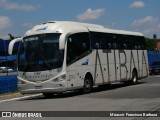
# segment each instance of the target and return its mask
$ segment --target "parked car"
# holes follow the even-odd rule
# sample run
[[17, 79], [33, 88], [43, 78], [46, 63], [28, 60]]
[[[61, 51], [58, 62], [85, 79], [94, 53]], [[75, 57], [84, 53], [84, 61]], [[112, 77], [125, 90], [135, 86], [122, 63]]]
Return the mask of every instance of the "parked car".
[[2, 73], [13, 72], [13, 71], [14, 70], [9, 67], [0, 67], [0, 72]]
[[0, 69], [0, 73], [2, 73], [3, 69], [1, 67]]
[[150, 75], [159, 74], [160, 74], [160, 61], [153, 61], [152, 65], [149, 67], [149, 71]]

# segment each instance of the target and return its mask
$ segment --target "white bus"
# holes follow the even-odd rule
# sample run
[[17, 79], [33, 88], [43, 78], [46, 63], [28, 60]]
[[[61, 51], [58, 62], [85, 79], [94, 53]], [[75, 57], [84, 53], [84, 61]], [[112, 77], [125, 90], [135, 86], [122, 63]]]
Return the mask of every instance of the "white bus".
[[43, 93], [44, 96], [49, 96], [55, 93], [61, 93], [67, 91], [81, 89], [84, 93], [88, 93], [92, 91], [93, 86], [103, 85], [112, 83], [117, 82], [125, 82], [130, 81], [135, 85], [139, 80], [148, 76], [148, 60], [147, 53], [144, 36], [140, 33], [120, 30], [107, 29], [102, 26], [93, 24], [65, 21], [51, 21], [38, 25], [37, 25], [30, 30], [26, 32], [23, 38], [19, 38], [12, 40], [9, 46], [9, 54], [12, 54], [12, 52], [14, 45], [17, 41], [21, 41], [18, 52], [17, 62], [18, 70], [18, 85], [19, 89], [22, 94], [33, 93]]

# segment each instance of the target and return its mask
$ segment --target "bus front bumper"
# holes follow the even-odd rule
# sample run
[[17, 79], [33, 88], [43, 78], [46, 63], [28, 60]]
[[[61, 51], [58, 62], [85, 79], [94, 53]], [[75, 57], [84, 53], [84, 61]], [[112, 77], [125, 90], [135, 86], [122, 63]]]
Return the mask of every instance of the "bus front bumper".
[[39, 83], [35, 84], [37, 83], [32, 84], [34, 83], [19, 84], [18, 85], [19, 92], [23, 94], [42, 93], [50, 93], [48, 92], [57, 93], [61, 93], [67, 90], [67, 88], [65, 82], [60, 82], [56, 83]]
[[66, 91], [66, 89], [64, 88], [50, 89], [52, 88], [45, 88], [43, 89], [34, 89], [20, 90], [21, 95], [22, 94], [28, 94], [41, 93], [61, 93]]

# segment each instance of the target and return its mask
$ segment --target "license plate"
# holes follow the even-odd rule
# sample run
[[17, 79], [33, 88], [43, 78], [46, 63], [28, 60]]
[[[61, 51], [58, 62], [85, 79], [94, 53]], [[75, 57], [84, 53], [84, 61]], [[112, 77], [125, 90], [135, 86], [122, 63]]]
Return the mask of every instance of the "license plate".
[[40, 84], [38, 84], [34, 86], [36, 87], [34, 88], [38, 89], [42, 88], [42, 85]]
[[159, 70], [155, 70], [155, 72], [159, 72]]

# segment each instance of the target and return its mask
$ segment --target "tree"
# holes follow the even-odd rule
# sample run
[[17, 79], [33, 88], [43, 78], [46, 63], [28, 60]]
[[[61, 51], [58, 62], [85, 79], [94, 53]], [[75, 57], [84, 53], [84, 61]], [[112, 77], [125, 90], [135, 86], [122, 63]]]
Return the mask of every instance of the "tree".
[[155, 41], [155, 39], [145, 38], [147, 50], [154, 51], [156, 50], [156, 46], [157, 42], [160, 42], [160, 39], [156, 39]]

